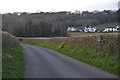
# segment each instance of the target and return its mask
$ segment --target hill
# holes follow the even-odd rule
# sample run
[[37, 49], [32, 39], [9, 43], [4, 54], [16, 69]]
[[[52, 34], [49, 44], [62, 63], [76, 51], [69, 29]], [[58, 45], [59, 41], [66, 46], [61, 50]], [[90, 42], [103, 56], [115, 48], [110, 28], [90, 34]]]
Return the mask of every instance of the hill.
[[113, 27], [119, 24], [117, 23], [119, 22], [112, 22], [114, 23], [109, 23], [97, 25], [96, 28], [99, 29], [105, 29], [107, 27]]

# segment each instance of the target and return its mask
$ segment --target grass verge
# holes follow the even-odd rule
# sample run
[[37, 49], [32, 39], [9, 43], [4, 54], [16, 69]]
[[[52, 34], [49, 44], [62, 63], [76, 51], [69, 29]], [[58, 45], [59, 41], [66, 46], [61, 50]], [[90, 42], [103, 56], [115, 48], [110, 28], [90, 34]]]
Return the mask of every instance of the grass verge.
[[15, 44], [15, 45], [8, 49], [3, 49], [2, 52], [2, 77], [5, 78], [23, 78], [23, 73], [24, 69], [23, 64], [23, 53], [22, 48], [19, 44]]
[[93, 35], [102, 34], [106, 34], [104, 33], [91, 33], [79, 32], [68, 32], [68, 35], [72, 36], [76, 36], [87, 35]]
[[63, 42], [61, 44], [57, 44], [50, 42], [45, 41], [41, 42], [37, 42], [33, 41], [29, 42], [30, 41], [23, 41], [22, 43], [31, 45], [40, 46], [42, 47], [51, 49], [64, 54], [74, 58], [81, 61], [95, 66], [104, 70], [115, 74], [120, 75], [120, 71], [118, 71], [118, 55], [116, 54], [112, 55], [108, 53], [100, 54], [97, 53], [97, 50], [91, 49], [90, 48], [86, 46], [82, 46], [82, 47], [78, 44], [73, 45], [75, 46], [66, 44]]

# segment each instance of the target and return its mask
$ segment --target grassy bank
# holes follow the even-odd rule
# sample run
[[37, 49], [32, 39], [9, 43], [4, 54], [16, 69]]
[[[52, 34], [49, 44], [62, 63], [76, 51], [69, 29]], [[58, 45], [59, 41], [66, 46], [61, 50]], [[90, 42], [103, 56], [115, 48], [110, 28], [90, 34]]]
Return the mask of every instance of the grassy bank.
[[[33, 41], [23, 41], [22, 43], [31, 45], [40, 46], [42, 47], [51, 49], [64, 54], [79, 60], [89, 64], [93, 65], [102, 69], [106, 71], [108, 71], [115, 74], [120, 75], [120, 70], [118, 73], [118, 53], [111, 54], [107, 53], [98, 53], [97, 49], [92, 48], [94, 49], [92, 49], [86, 45], [84, 46], [82, 46], [77, 43], [72, 44], [70, 44], [74, 42], [72, 42], [68, 44], [67, 43], [63, 41], [64, 42], [58, 42], [60, 43], [56, 42], [56, 44], [54, 40], [54, 42], [50, 41], [52, 42], [48, 41], [43, 41], [39, 42]], [[72, 40], [71, 38], [70, 40]]]
[[23, 65], [23, 54], [22, 47], [18, 44], [17, 43], [12, 46], [10, 47], [12, 48], [4, 49], [2, 51], [2, 69], [3, 67], [2, 71], [3, 69], [2, 76], [4, 78], [22, 78], [23, 76], [23, 68], [24, 70]]

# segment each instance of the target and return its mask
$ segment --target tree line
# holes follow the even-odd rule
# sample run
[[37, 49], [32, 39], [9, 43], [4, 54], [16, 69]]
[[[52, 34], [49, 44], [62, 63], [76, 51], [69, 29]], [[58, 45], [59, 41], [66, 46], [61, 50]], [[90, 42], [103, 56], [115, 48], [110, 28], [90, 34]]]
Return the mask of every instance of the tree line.
[[81, 11], [76, 11], [73, 13], [65, 11], [57, 12], [45, 12], [29, 13], [25, 12], [19, 13], [20, 12], [10, 13], [2, 14], [3, 22], [3, 30], [9, 32], [15, 36], [30, 37], [34, 37], [40, 36], [44, 37], [59, 36], [67, 36], [67, 27], [71, 26], [75, 26], [75, 27], [79, 26], [79, 27], [83, 28], [83, 26], [90, 25], [95, 25], [107, 23], [117, 22], [118, 20], [118, 13], [120, 10], [115, 11], [109, 10], [106, 10], [102, 11], [95, 11], [91, 12], [87, 11], [79, 12]]
[[67, 33], [64, 25], [62, 24], [58, 24], [54, 25], [54, 24], [42, 21], [41, 21], [37, 24], [32, 24], [34, 23], [30, 20], [24, 25], [26, 26], [14, 27], [13, 30], [13, 35], [20, 37], [51, 37], [64, 36], [64, 37], [67, 36]]

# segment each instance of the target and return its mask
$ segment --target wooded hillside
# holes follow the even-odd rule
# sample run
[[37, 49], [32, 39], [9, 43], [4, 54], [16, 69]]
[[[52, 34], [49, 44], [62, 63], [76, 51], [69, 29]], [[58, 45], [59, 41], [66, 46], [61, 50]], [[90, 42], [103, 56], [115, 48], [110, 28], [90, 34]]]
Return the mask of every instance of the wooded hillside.
[[6, 31], [7, 31], [16, 36], [30, 37], [31, 36], [41, 36], [45, 37], [50, 36], [67, 36], [67, 31], [66, 33], [67, 27], [72, 26], [84, 28], [84, 26], [89, 25], [95, 25], [107, 23], [117, 22], [118, 20], [118, 12], [120, 11], [103, 10], [105, 11], [95, 11], [91, 12], [87, 11], [82, 11], [84, 12], [77, 11], [73, 13], [64, 11], [62, 12], [47, 12], [31, 13], [25, 13], [27, 12], [20, 13], [16, 13], [18, 12], [11, 14], [12, 13], [3, 14], [3, 30]]

